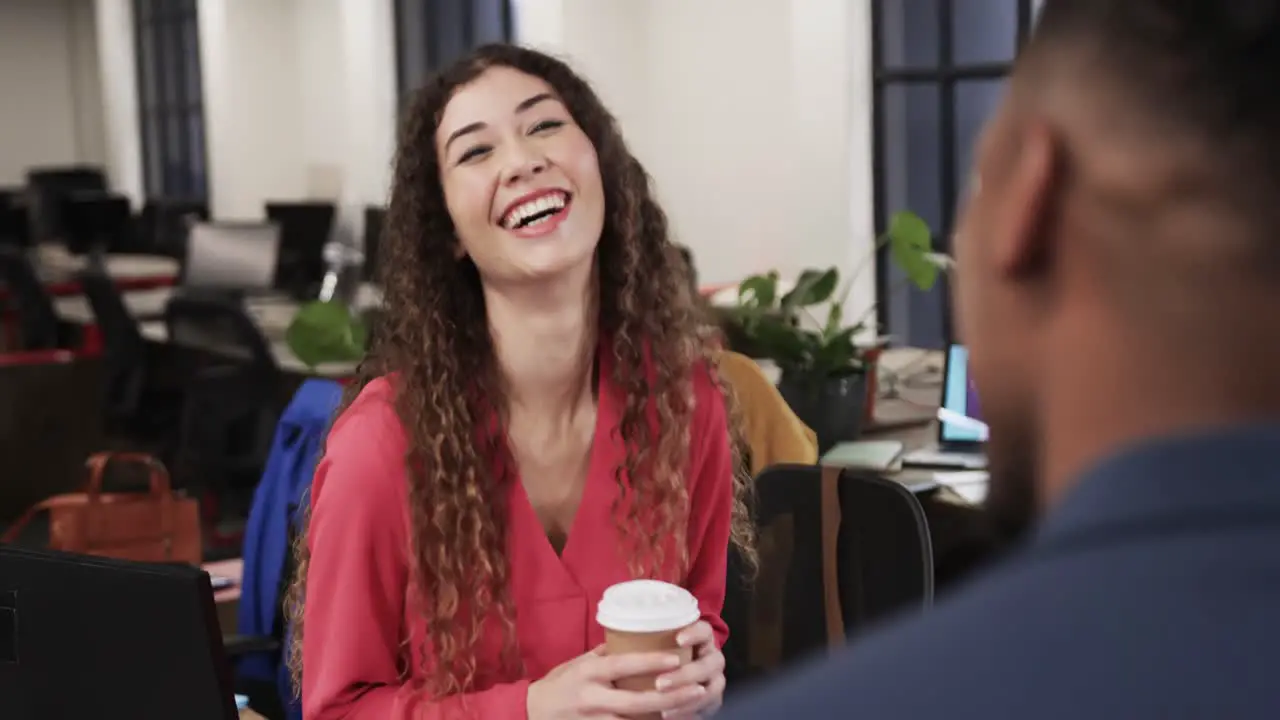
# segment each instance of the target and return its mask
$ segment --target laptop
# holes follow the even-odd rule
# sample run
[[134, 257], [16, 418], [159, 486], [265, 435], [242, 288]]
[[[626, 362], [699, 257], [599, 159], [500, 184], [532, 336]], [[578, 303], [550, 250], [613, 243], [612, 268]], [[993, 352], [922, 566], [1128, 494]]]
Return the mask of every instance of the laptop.
[[82, 720], [86, 718], [127, 718], [131, 720], [233, 720], [239, 716], [207, 572], [191, 566], [132, 562], [0, 545], [0, 716], [8, 720]]
[[[977, 470], [986, 469], [985, 438], [978, 423], [951, 422], [938, 420], [936, 445], [907, 453], [903, 458], [903, 466], [948, 469]], [[964, 345], [951, 344], [946, 351], [944, 378], [942, 385], [940, 406], [956, 415], [978, 420], [982, 418], [979, 399], [968, 373], [968, 352]]]

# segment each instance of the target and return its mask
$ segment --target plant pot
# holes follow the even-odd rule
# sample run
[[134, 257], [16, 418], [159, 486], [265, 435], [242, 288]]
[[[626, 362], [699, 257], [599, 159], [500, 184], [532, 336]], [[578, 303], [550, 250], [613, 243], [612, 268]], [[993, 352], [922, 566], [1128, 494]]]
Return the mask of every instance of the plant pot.
[[820, 456], [836, 444], [857, 439], [863, 424], [867, 394], [866, 375], [862, 372], [847, 375], [818, 377], [792, 371], [784, 371], [778, 385], [779, 392], [799, 418], [817, 434]]

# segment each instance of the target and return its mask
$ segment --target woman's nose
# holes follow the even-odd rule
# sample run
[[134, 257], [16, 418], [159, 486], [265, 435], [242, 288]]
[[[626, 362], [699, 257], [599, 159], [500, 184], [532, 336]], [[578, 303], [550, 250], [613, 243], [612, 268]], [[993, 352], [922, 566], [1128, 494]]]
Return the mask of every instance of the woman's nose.
[[510, 184], [531, 178], [545, 171], [547, 164], [545, 157], [523, 143], [516, 143], [505, 160], [504, 175], [503, 180], [504, 184]]

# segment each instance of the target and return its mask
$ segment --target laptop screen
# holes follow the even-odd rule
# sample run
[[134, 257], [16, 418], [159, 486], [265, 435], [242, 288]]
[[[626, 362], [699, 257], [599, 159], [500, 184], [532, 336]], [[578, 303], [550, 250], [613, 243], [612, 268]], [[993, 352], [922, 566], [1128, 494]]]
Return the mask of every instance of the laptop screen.
[[[968, 373], [968, 351], [963, 345], [953, 344], [948, 347], [942, 403], [947, 410], [976, 419], [982, 419], [976, 391]], [[980, 436], [977, 429], [952, 423], [940, 422], [939, 439], [945, 443], [980, 443]]]

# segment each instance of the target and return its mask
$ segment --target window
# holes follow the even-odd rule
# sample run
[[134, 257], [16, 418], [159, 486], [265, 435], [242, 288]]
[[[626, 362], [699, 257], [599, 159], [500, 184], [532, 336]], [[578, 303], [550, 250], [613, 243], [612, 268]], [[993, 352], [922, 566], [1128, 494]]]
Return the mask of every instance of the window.
[[199, 53], [197, 0], [134, 0], [134, 13], [145, 188], [148, 196], [202, 200], [207, 199], [207, 175], [201, 69]]
[[[964, 184], [977, 134], [997, 103], [1017, 49], [1033, 23], [1033, 0], [872, 0], [874, 176], [876, 227], [884, 228], [891, 213], [901, 208], [917, 212], [933, 229], [938, 250], [947, 252], [959, 190]], [[882, 249], [877, 260], [877, 300], [880, 325], [901, 344], [939, 348], [952, 337], [945, 282], [940, 282], [930, 293], [921, 293], [910, 286]]]
[[509, 42], [512, 36], [512, 11], [509, 0], [395, 0], [398, 92], [402, 102], [434, 73], [478, 46], [493, 42]]

